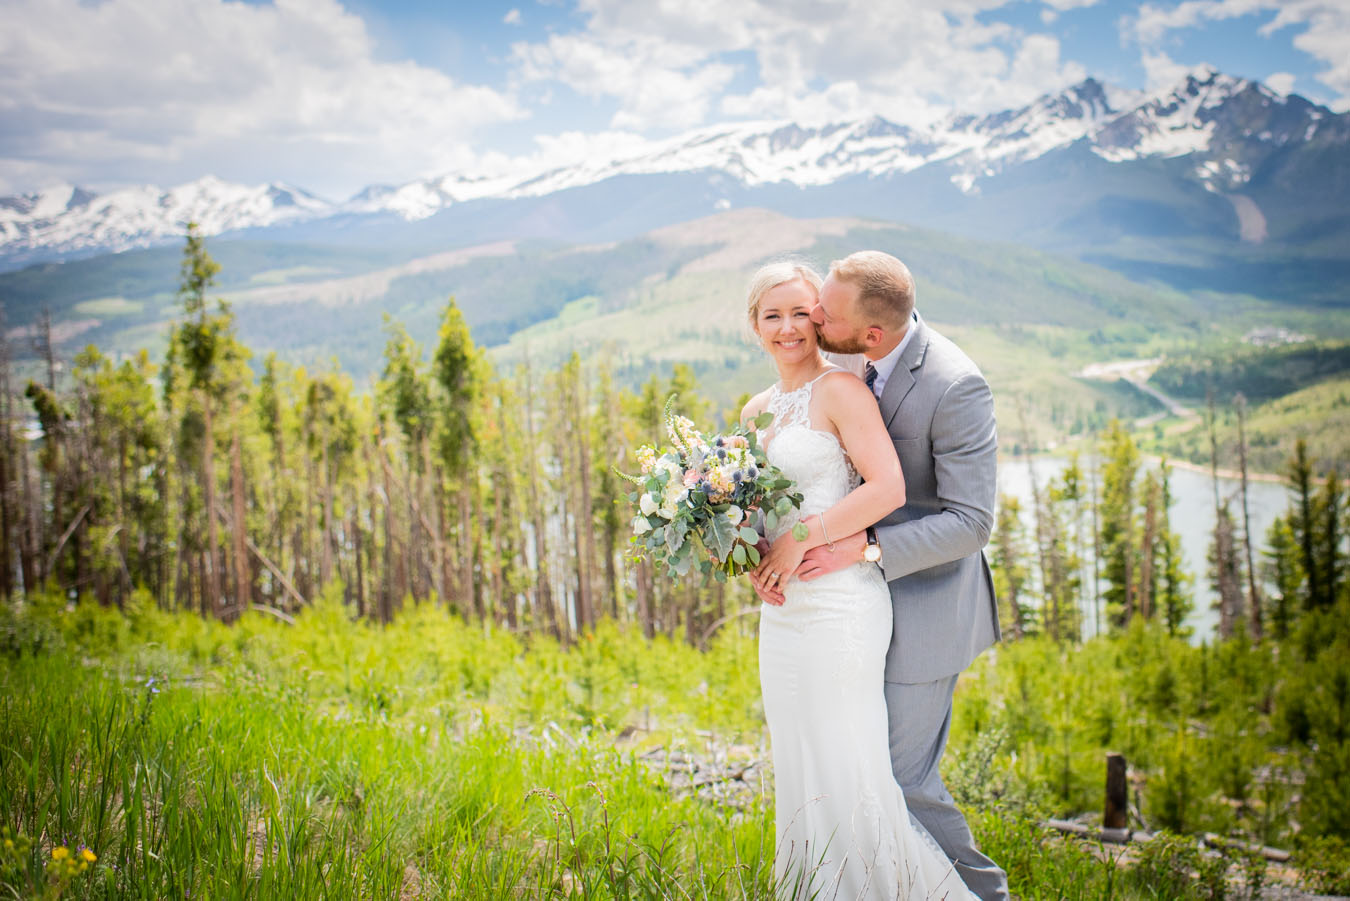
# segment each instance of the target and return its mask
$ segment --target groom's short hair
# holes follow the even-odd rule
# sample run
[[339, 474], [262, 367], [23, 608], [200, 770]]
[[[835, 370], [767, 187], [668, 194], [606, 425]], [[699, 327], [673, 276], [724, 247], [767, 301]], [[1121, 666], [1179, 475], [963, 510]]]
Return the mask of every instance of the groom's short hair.
[[884, 328], [898, 329], [908, 322], [915, 305], [915, 285], [912, 275], [903, 262], [891, 255], [880, 251], [860, 251], [831, 263], [829, 274], [837, 280], [854, 285], [859, 289], [859, 311], [867, 319]]

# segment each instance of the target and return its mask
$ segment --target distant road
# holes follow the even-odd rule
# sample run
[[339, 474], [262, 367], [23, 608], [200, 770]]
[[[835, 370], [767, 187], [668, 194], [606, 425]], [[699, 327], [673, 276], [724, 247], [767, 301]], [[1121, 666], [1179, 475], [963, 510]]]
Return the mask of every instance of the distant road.
[[1136, 425], [1148, 425], [1161, 419], [1168, 414], [1183, 419], [1192, 419], [1198, 415], [1194, 411], [1150, 385], [1148, 379], [1162, 362], [1162, 357], [1155, 358], [1091, 364], [1078, 373], [1078, 377], [1106, 381], [1125, 380], [1155, 399], [1165, 407], [1167, 414], [1160, 413], [1137, 421]]

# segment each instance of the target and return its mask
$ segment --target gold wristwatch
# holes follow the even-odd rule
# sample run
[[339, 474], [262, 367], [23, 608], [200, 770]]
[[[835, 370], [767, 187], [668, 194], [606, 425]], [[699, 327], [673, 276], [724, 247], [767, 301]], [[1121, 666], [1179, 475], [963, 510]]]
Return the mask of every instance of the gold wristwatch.
[[882, 554], [875, 529], [869, 526], [866, 530], [866, 544], [863, 551], [863, 559], [867, 562], [874, 563], [880, 566], [882, 558]]

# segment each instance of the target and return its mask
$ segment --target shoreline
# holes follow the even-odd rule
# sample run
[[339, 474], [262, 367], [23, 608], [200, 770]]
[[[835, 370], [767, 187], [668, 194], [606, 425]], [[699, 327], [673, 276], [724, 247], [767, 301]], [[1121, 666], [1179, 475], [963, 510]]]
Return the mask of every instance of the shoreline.
[[[1209, 465], [1176, 458], [1165, 458], [1160, 455], [1141, 452], [1140, 459], [1156, 466], [1165, 459], [1169, 467], [1175, 469], [1182, 469], [1207, 476], [1212, 473]], [[1247, 477], [1249, 482], [1257, 482], [1281, 484], [1288, 481], [1287, 477], [1278, 473], [1258, 472], [1249, 471]], [[1076, 450], [1083, 453], [1082, 449], [1070, 448], [1067, 444], [1063, 446], [1063, 453], [1059, 449], [1052, 451], [1040, 451], [1032, 455], [1032, 459], [1063, 458]], [[1237, 482], [1241, 482], [1241, 474], [1239, 470], [1220, 467], [1216, 472], [1220, 478]], [[999, 465], [1026, 464], [1025, 456], [999, 455]], [[1320, 485], [1325, 482], [1325, 478], [1315, 476], [1312, 483]], [[1089, 456], [1093, 452], [1089, 448], [1086, 452]]]
[[[1167, 458], [1168, 467], [1184, 469], [1206, 475], [1211, 474], [1211, 468], [1207, 465], [1199, 464], [1186, 460]], [[1280, 474], [1248, 471], [1247, 478], [1249, 482], [1286, 483], [1288, 478]], [[1233, 470], [1220, 467], [1216, 470], [1218, 477], [1240, 482], [1242, 477], [1240, 470]], [[1142, 458], [1156, 463], [1160, 462], [1165, 458], [1154, 454], [1142, 454]]]

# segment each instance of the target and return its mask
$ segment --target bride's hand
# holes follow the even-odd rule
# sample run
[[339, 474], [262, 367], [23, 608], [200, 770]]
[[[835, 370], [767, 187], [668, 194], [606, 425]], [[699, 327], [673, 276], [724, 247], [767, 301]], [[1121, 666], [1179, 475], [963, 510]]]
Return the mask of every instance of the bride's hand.
[[762, 556], [760, 564], [753, 573], [755, 583], [766, 589], [781, 591], [802, 561], [806, 550], [805, 544], [793, 537], [790, 530], [774, 541], [766, 554]]

